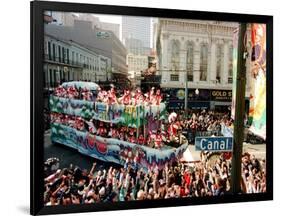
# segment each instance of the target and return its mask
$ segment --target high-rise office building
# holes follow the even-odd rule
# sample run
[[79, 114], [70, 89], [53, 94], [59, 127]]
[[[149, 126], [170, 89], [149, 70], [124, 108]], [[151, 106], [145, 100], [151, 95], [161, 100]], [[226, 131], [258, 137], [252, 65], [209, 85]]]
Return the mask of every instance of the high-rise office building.
[[141, 41], [144, 48], [145, 47], [150, 47], [150, 43], [151, 25], [151, 18], [143, 17], [123, 16], [122, 19], [122, 40], [124, 44], [126, 40], [126, 39], [131, 38], [137, 39]]

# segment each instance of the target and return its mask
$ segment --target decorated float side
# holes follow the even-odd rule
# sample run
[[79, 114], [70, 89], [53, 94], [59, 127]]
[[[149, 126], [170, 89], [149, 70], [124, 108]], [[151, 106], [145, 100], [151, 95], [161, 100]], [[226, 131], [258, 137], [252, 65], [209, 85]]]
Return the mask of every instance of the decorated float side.
[[[155, 166], [162, 167], [168, 162], [172, 162], [182, 157], [183, 153], [187, 148], [187, 143], [181, 145], [176, 148], [170, 147], [164, 144], [164, 140], [159, 132], [162, 131], [163, 122], [165, 121], [165, 104], [159, 100], [154, 103], [146, 103], [151, 95], [144, 95], [139, 92], [141, 90], [136, 90], [133, 97], [129, 91], [125, 91], [121, 97], [117, 99], [114, 89], [107, 91], [102, 91], [100, 87], [95, 83], [83, 82], [69, 82], [63, 84], [55, 90], [54, 94], [50, 96], [51, 126], [51, 140], [53, 142], [65, 145], [74, 149], [81, 153], [106, 162], [112, 162], [123, 165], [126, 163], [138, 167], [142, 167], [148, 169]], [[124, 130], [127, 132], [126, 139], [122, 138]], [[152, 131], [158, 131], [153, 136]], [[157, 98], [157, 93], [152, 94]]]

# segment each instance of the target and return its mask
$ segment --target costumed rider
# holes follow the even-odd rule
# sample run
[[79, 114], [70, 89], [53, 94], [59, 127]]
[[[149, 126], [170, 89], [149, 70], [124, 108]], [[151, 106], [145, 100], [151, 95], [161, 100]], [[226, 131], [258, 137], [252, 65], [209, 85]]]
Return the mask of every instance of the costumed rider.
[[108, 136], [112, 138], [117, 138], [118, 136], [118, 131], [115, 127], [114, 129], [112, 122], [110, 125], [110, 130]]
[[84, 123], [83, 119], [79, 116], [80, 117], [76, 117], [75, 120], [75, 128], [78, 130], [83, 131], [84, 129]]
[[137, 88], [135, 94], [134, 98], [134, 102], [133, 105], [136, 105], [134, 106], [142, 104], [143, 100], [144, 99], [140, 88]]
[[59, 87], [55, 88], [54, 95], [60, 97], [65, 97], [66, 95], [66, 91], [63, 86], [59, 85], [61, 86], [57, 86]]
[[122, 97], [120, 98], [119, 99], [120, 103], [126, 105], [130, 105], [131, 101], [131, 94], [129, 90], [124, 90], [124, 93]]
[[117, 101], [115, 87], [112, 83], [111, 86], [110, 84], [111, 88], [108, 92], [108, 105], [111, 105], [117, 103]]
[[134, 133], [135, 132], [134, 128], [130, 128], [129, 133], [130, 138], [129, 136], [129, 142], [134, 143], [136, 143], [136, 139]]
[[86, 87], [82, 89], [82, 94], [83, 100], [91, 101], [93, 96], [92, 92], [88, 89]]
[[117, 99], [116, 95], [115, 86], [112, 84], [110, 84], [111, 88], [107, 93], [107, 101], [106, 105], [107, 103], [106, 110], [107, 116], [109, 116], [109, 120], [113, 119], [113, 116], [114, 114], [112, 110], [112, 105], [116, 104], [117, 103]]
[[162, 141], [162, 135], [160, 130], [158, 130], [156, 135], [155, 138], [155, 148], [159, 149], [163, 146]]
[[149, 92], [149, 96], [148, 94], [149, 98], [150, 104], [155, 104], [156, 102], [156, 96], [154, 91], [155, 89], [153, 86]]
[[97, 132], [97, 130], [93, 122], [93, 119], [89, 120], [91, 121], [86, 121], [86, 120], [84, 121], [88, 124], [89, 132], [90, 133], [95, 135]]
[[160, 105], [161, 101], [162, 101], [162, 97], [160, 89], [159, 88], [156, 92], [156, 96], [155, 97], [156, 101], [156, 105]]
[[67, 88], [67, 92], [68, 98], [69, 98], [73, 99], [78, 97], [79, 95], [79, 94], [75, 87], [74, 86], [70, 86]]
[[97, 135], [102, 136], [100, 137], [105, 137], [107, 133], [107, 131], [105, 127], [103, 122], [100, 122], [100, 123], [99, 127], [97, 131]]
[[137, 140], [138, 144], [143, 145], [145, 144], [145, 139], [143, 134], [140, 134], [138, 138], [138, 142]]
[[177, 131], [179, 127], [176, 121], [177, 115], [175, 112], [173, 112], [169, 115], [168, 119], [169, 123], [168, 132], [170, 141], [174, 141], [176, 137], [177, 133]]
[[98, 92], [96, 101], [97, 100], [99, 102], [103, 102], [104, 98], [104, 95], [102, 90], [101, 87], [98, 87]]
[[148, 144], [150, 147], [155, 146], [155, 142], [156, 136], [155, 131], [149, 130], [148, 133]]

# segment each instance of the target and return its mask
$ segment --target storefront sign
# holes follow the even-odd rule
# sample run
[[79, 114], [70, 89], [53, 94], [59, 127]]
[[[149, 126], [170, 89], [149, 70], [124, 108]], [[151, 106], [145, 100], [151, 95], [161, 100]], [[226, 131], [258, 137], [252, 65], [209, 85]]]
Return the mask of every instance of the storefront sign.
[[211, 93], [211, 100], [216, 101], [231, 101], [232, 99], [232, 91], [230, 90], [212, 90]]
[[181, 90], [178, 90], [176, 95], [178, 99], [182, 100], [185, 99], [185, 91], [183, 89], [179, 89]]

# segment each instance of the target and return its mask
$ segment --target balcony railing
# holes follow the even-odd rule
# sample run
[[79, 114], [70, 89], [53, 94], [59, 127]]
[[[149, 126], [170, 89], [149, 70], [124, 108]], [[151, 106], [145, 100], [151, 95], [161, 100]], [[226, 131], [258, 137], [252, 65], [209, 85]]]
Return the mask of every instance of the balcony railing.
[[68, 59], [64, 59], [61, 57], [55, 57], [51, 55], [44, 55], [44, 57], [45, 61], [49, 61], [54, 62], [60, 64], [61, 64], [77, 67], [86, 67], [86, 64], [83, 64], [77, 61], [73, 61]]

